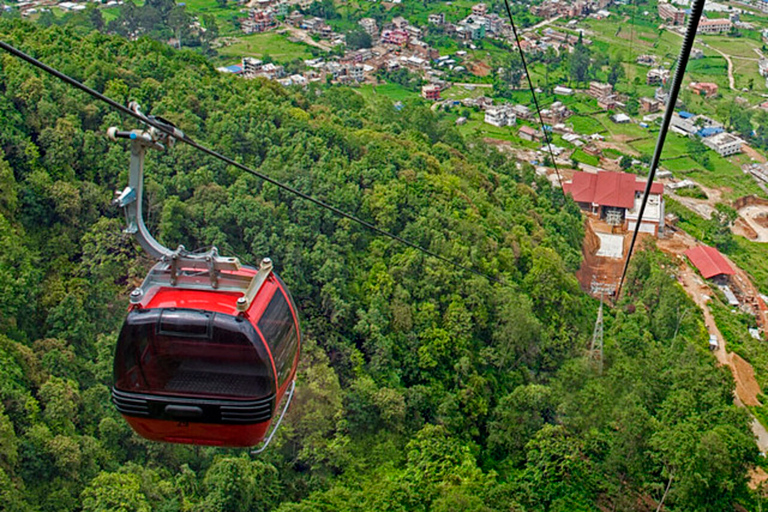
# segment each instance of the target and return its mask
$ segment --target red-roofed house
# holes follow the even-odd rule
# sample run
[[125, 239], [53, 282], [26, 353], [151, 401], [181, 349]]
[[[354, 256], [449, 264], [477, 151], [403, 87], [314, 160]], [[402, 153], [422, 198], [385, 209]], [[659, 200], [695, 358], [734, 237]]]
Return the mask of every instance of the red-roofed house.
[[[638, 179], [634, 174], [600, 171], [596, 173], [582, 172], [574, 173], [572, 180], [564, 184], [564, 191], [571, 194], [572, 198], [584, 209], [598, 215], [611, 224], [622, 224], [626, 230], [634, 230], [638, 217], [646, 182]], [[657, 235], [663, 231], [664, 221], [663, 184], [653, 183], [639, 231]]]
[[685, 254], [696, 267], [704, 278], [708, 279], [722, 275], [734, 275], [735, 271], [719, 251], [712, 247], [702, 245], [686, 250]]

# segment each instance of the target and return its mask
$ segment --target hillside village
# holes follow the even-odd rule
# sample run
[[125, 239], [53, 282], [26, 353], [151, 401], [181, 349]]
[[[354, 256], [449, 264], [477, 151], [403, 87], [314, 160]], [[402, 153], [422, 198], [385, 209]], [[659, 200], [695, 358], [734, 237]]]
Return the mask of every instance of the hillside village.
[[[520, 29], [519, 47], [538, 70], [538, 94], [544, 101], [540, 114], [534, 110], [522, 73], [514, 73], [517, 42], [503, 11], [491, 12], [487, 3], [467, 4], [462, 18], [450, 23], [442, 12], [429, 12], [426, 23], [416, 23], [401, 15], [382, 21], [363, 16], [357, 23], [372, 40], [369, 48], [347, 49], [344, 37], [324, 21], [264, 0], [248, 14], [250, 20], [270, 19], [267, 25], [243, 24], [244, 30], [286, 30], [299, 39], [315, 38], [345, 50], [342, 55], [304, 59], [305, 70], [288, 75], [283, 68], [244, 56], [240, 64], [220, 68], [246, 78], [264, 77], [288, 86], [308, 87], [311, 83], [377, 88], [391, 81], [395, 71], [418, 77], [418, 95], [467, 133], [476, 134], [534, 168], [577, 202], [586, 216], [588, 228], [583, 265], [578, 274], [582, 287], [596, 295], [614, 291], [645, 187], [644, 175], [668, 98], [668, 88], [674, 69], [674, 43], [683, 39], [687, 13], [684, 3], [659, 2], [644, 15], [658, 19], [657, 32], [671, 38], [669, 52], [637, 50], [631, 33], [628, 52], [594, 70], [590, 64], [597, 60], [607, 37], [595, 27], [628, 19], [621, 2], [606, 0], [567, 2], [548, 0], [525, 7], [537, 22]], [[721, 292], [732, 311], [752, 319], [751, 338], [762, 343], [768, 332], [768, 283], [756, 282], [718, 249], [685, 231], [691, 218], [685, 209], [708, 221], [727, 224], [734, 233], [752, 240], [768, 240], [768, 201], [759, 198], [768, 192], [768, 166], [756, 125], [739, 121], [722, 104], [753, 112], [768, 111], [768, 103], [758, 91], [768, 89], [768, 61], [762, 52], [768, 32], [761, 19], [768, 2], [712, 5], [700, 24], [689, 70], [702, 68], [721, 57], [728, 63], [719, 75], [690, 73], [673, 115], [667, 151], [652, 192], [639, 232], [658, 239], [659, 247], [680, 260], [680, 284], [707, 311], [709, 295]], [[706, 315], [711, 347], [722, 364], [731, 366], [739, 382], [744, 371], [725, 350], [726, 340], [712, 315]], [[754, 33], [754, 57], [730, 56], [709, 42]], [[482, 60], [483, 49], [496, 46], [510, 52], [511, 58]], [[570, 69], [558, 79], [550, 79], [556, 59], [570, 59]], [[428, 44], [434, 32], [452, 40], [453, 52]], [[748, 66], [751, 77], [745, 86], [734, 71], [737, 58]], [[727, 203], [736, 216], [727, 220], [717, 202], [725, 196], [739, 200]], [[590, 69], [580, 73], [573, 68], [579, 54], [584, 54]], [[746, 403], [760, 404], [756, 397], [737, 386], [737, 394]], [[707, 172], [714, 169], [731, 175], [725, 183]], [[755, 421], [755, 434], [765, 437], [765, 429]], [[407, 108], [400, 99], [393, 102], [395, 109]], [[613, 37], [623, 31], [619, 24]]]

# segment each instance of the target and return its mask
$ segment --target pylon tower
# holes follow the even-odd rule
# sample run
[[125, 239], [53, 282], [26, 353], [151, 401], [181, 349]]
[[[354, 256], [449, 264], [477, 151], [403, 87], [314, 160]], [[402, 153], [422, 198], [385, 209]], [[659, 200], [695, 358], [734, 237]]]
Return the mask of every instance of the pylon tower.
[[598, 374], [602, 374], [603, 366], [603, 341], [604, 337], [603, 320], [603, 293], [601, 292], [598, 314], [593, 333], [593, 336], [590, 348], [589, 358], [596, 367]]

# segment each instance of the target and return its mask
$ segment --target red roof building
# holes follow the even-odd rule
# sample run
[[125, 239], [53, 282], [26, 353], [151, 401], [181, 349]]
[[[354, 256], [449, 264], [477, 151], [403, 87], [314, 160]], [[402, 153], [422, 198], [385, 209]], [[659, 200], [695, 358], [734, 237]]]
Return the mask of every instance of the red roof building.
[[685, 254], [706, 280], [720, 275], [734, 275], [735, 271], [720, 252], [716, 248], [701, 245], [687, 250]]
[[[572, 181], [564, 184], [564, 191], [571, 194], [577, 203], [589, 203], [596, 206], [602, 206], [617, 207], [629, 209], [634, 206], [636, 192], [644, 192], [646, 182], [638, 181], [635, 175], [626, 173], [612, 172], [600, 172], [596, 173], [576, 172], [573, 176]], [[663, 183], [654, 183], [651, 188], [651, 194], [663, 195]]]
[[[634, 174], [601, 171], [596, 173], [576, 172], [570, 182], [563, 183], [564, 192], [569, 193], [582, 208], [596, 214], [611, 224], [618, 225], [623, 224], [625, 229], [633, 230], [639, 216], [639, 208], [646, 185], [646, 181], [639, 181]], [[663, 184], [653, 182], [641, 225], [640, 231], [658, 235], [664, 226]]]

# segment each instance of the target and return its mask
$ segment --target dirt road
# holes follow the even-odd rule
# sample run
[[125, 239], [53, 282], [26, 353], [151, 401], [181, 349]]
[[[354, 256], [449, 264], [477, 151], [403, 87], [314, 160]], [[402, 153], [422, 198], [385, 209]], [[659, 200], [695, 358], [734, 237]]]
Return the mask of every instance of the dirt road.
[[[725, 339], [717, 326], [707, 303], [712, 292], [709, 287], [682, 259], [678, 275], [678, 280], [688, 294], [700, 308], [703, 313], [706, 327], [709, 333], [715, 335], [718, 341], [718, 347], [714, 354], [720, 365], [728, 366], [732, 373], [736, 385], [734, 401], [738, 406], [757, 406], [761, 405], [758, 397], [761, 392], [759, 385], [756, 380], [752, 366], [737, 354], [727, 352]], [[758, 421], [753, 417], [751, 427], [756, 439], [756, 443], [761, 452], [768, 453], [768, 430]], [[667, 245], [667, 250], [675, 245], [680, 250], [694, 240], [688, 235], [681, 233], [675, 233], [678, 239], [671, 242], [666, 240], [660, 242], [660, 247]]]
[[289, 31], [291, 35], [295, 37], [304, 43], [321, 49], [327, 52], [329, 52], [333, 49], [329, 43], [322, 41], [316, 41], [312, 39], [308, 32], [289, 25], [282, 27]]

